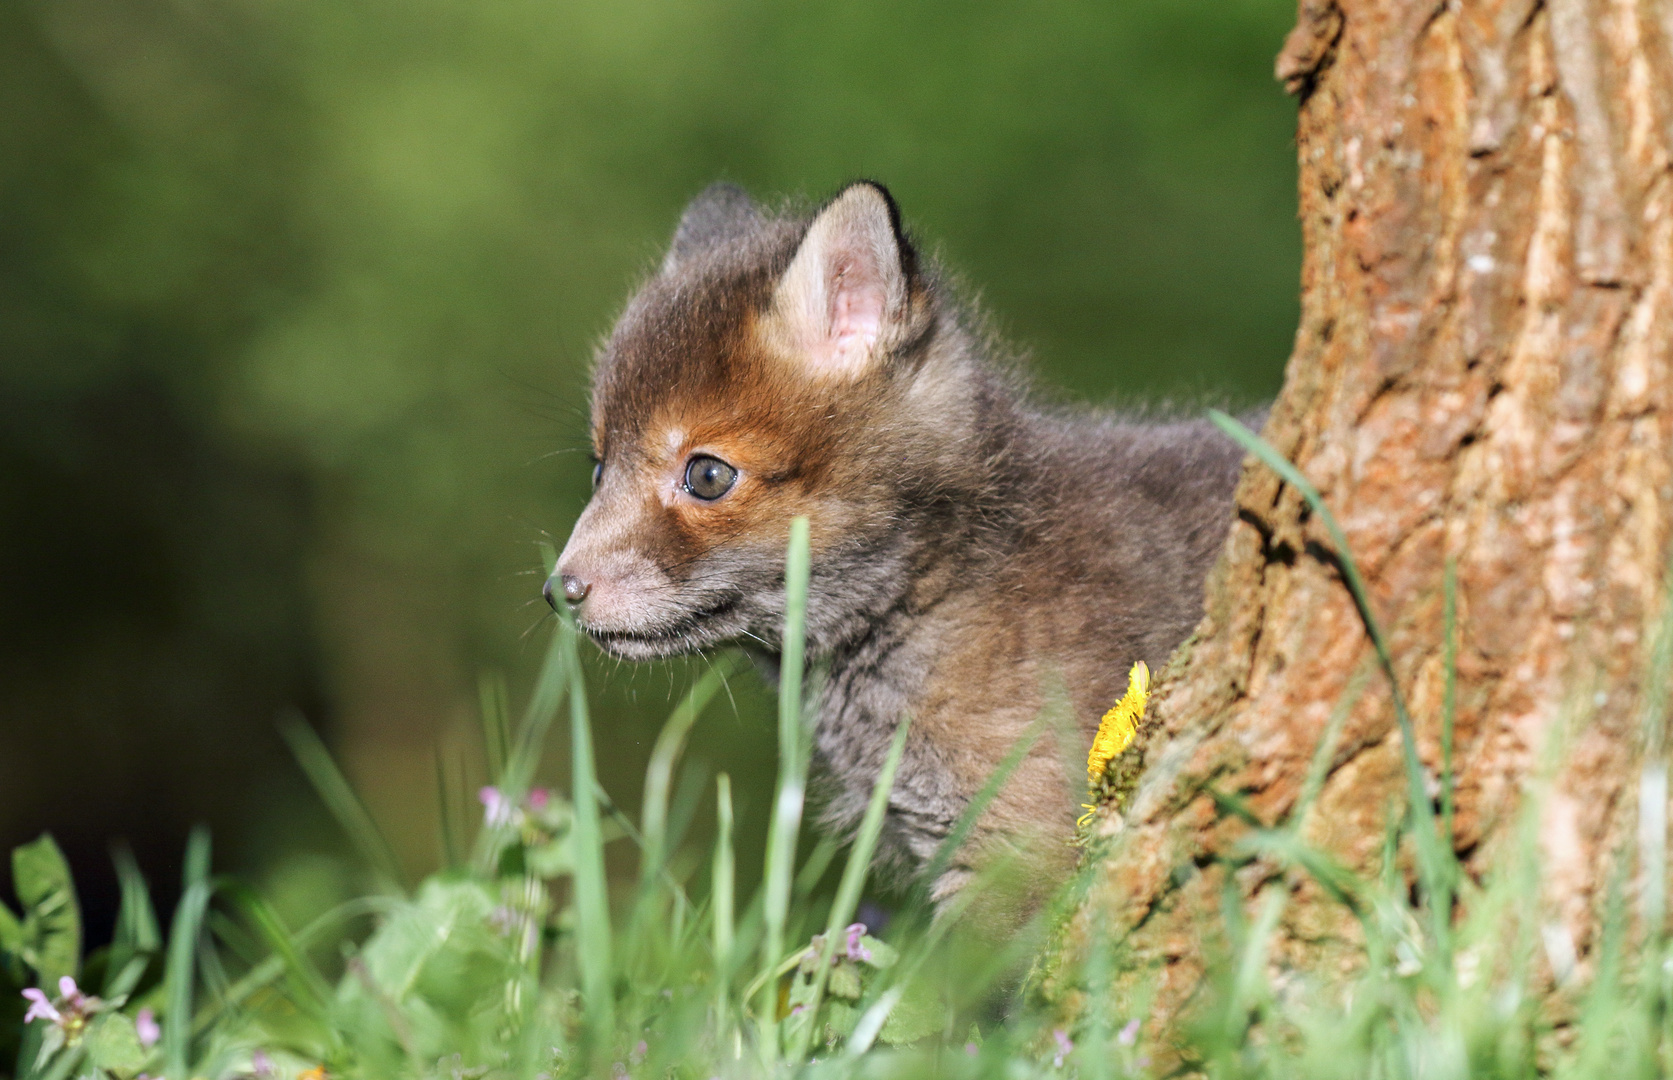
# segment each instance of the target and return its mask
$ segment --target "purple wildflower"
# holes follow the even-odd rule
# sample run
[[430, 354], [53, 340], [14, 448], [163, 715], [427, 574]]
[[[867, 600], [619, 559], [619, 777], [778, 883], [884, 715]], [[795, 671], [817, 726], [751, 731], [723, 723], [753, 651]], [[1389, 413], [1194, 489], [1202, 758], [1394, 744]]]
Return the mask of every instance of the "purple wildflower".
[[862, 939], [868, 929], [864, 923], [854, 923], [846, 928], [846, 956], [853, 961], [864, 961], [868, 962], [873, 959], [871, 951], [863, 945]]
[[1061, 1068], [1064, 1063], [1065, 1057], [1073, 1051], [1074, 1045], [1067, 1032], [1062, 1029], [1054, 1029], [1052, 1035], [1057, 1047], [1057, 1051], [1053, 1063], [1055, 1068]]
[[526, 800], [528, 807], [537, 813], [543, 812], [550, 802], [551, 794], [548, 789], [536, 788], [530, 791]]
[[1141, 1029], [1141, 1021], [1135, 1017], [1126, 1023], [1119, 1032], [1117, 1038], [1120, 1045], [1125, 1046], [1133, 1046]]
[[161, 1036], [161, 1029], [151, 1008], [141, 1008], [135, 1018], [135, 1027], [137, 1035], [142, 1047], [149, 1049], [159, 1041]]
[[53, 1023], [58, 1024], [62, 1022], [62, 1015], [52, 1004], [43, 992], [37, 988], [29, 988], [22, 991], [22, 995], [31, 1003], [23, 1022], [28, 1023], [38, 1019], [46, 1019]]
[[486, 823], [490, 826], [500, 826], [511, 822], [515, 808], [495, 786], [483, 786], [479, 791], [479, 799], [484, 806]]
[[274, 1066], [270, 1057], [264, 1050], [256, 1049], [251, 1056], [251, 1069], [253, 1074], [262, 1080], [274, 1076]]
[[37, 988], [26, 989], [21, 993], [31, 1004], [25, 1015], [25, 1023], [44, 1018], [59, 1028], [72, 1043], [77, 1040], [91, 1017], [106, 1007], [99, 998], [86, 995], [80, 991], [72, 977], [64, 976], [59, 979], [59, 997], [50, 1000], [45, 992]]
[[648, 1043], [644, 1040], [640, 1040], [633, 1048], [629, 1055], [629, 1063], [636, 1065], [644, 1061], [648, 1053]]

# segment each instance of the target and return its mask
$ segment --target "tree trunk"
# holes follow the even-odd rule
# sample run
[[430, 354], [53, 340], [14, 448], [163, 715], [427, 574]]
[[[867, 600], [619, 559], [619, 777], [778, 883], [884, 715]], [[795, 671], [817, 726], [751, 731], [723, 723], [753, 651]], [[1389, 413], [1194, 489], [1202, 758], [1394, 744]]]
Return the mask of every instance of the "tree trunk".
[[[1673, 507], [1673, 2], [1661, 0], [1304, 0], [1277, 73], [1299, 97], [1300, 206], [1306, 246], [1302, 324], [1265, 438], [1323, 492], [1367, 581], [1430, 778], [1438, 775], [1445, 675], [1443, 585], [1447, 560], [1457, 562], [1456, 849], [1471, 876], [1487, 872], [1547, 751], [1558, 748], [1540, 828], [1544, 917], [1568, 929], [1584, 964], [1612, 857], [1634, 833], [1646, 716], [1646, 654], [1659, 618]], [[1304, 816], [1303, 836], [1355, 869], [1372, 872], [1407, 789], [1392, 699], [1323, 527], [1297, 491], [1251, 460], [1237, 494], [1238, 516], [1208, 587], [1205, 620], [1159, 682], [1141, 746], [1143, 774], [1096, 822], [1094, 883], [1065, 928], [1044, 988], [1074, 1008], [1073, 971], [1090, 933], [1123, 943], [1119, 987], [1160, 980], [1154, 1016], [1172, 1018], [1200, 981], [1227, 881], [1247, 906], [1267, 888], [1291, 892], [1270, 957], [1274, 968], [1332, 972], [1353, 964], [1359, 936], [1349, 914], [1306, 878], [1260, 859], [1233, 872], [1221, 858], [1249, 828], [1207, 793], [1238, 795], [1263, 823], [1281, 822], [1297, 802], [1310, 761], [1337, 703], [1351, 702], [1323, 790]]]

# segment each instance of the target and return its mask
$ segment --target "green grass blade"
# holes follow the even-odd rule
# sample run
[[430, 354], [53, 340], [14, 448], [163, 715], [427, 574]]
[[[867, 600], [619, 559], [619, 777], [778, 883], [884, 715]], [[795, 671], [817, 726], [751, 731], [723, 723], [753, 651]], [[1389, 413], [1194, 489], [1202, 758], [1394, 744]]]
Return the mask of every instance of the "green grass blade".
[[1090, 942], [1084, 968], [1084, 979], [1090, 1001], [1083, 1012], [1087, 1024], [1077, 1054], [1083, 1080], [1112, 1080], [1113, 1055], [1110, 1051], [1112, 999], [1110, 991], [1114, 972], [1112, 943], [1108, 934], [1099, 934]]
[[812, 894], [842, 846], [838, 839], [823, 834], [817, 840], [795, 876], [792, 887], [792, 909]]
[[501, 782], [512, 751], [507, 690], [504, 678], [497, 673], [484, 674], [479, 681], [479, 704], [484, 753], [491, 782], [497, 784]]
[[1288, 897], [1288, 890], [1280, 884], [1267, 889], [1253, 924], [1247, 930], [1233, 976], [1230, 999], [1225, 1016], [1225, 1037], [1228, 1043], [1240, 1043], [1249, 1022], [1251, 1011], [1266, 994], [1267, 962], [1270, 942]]
[[1639, 789], [1639, 862], [1644, 885], [1640, 898], [1640, 910], [1656, 962], [1666, 941], [1668, 792], [1667, 733], [1669, 697], [1673, 692], [1673, 569], [1668, 570], [1663, 583], [1663, 613], [1650, 650], [1642, 713], [1643, 764]]
[[163, 1018], [161, 1040], [166, 1076], [189, 1077], [193, 987], [197, 943], [210, 897], [211, 887], [208, 876], [210, 860], [210, 839], [207, 830], [200, 826], [192, 830], [186, 851], [183, 892], [172, 921], [164, 978], [166, 1010]]
[[148, 886], [130, 848], [123, 844], [113, 850], [113, 860], [120, 887], [120, 904], [113, 944], [135, 951], [152, 952], [161, 948], [161, 932], [149, 894]]
[[825, 987], [825, 973], [829, 971], [839, 937], [852, 920], [864, 885], [882, 828], [896, 773], [902, 757], [910, 724], [910, 716], [903, 716], [892, 741], [855, 839], [827, 920], [823, 945], [816, 970], [814, 992], [792, 1056], [799, 1060], [806, 1052], [808, 1042], [816, 1030]]
[[[673, 789], [667, 820], [664, 841], [664, 864], [671, 864], [679, 851], [687, 834], [697, 818], [705, 801], [711, 777], [709, 765], [701, 760], [686, 759], [679, 767]], [[665, 865], [664, 875], [669, 875], [669, 868]]]
[[505, 767], [497, 781], [502, 794], [514, 803], [520, 802], [532, 784], [543, 750], [545, 738], [557, 715], [570, 679], [578, 676], [578, 670], [567, 661], [575, 654], [573, 620], [566, 611], [567, 622], [559, 622], [570, 629], [554, 634], [529, 701], [514, 744], [507, 757]]
[[316, 732], [299, 715], [291, 714], [280, 719], [279, 731], [328, 810], [336, 820], [360, 856], [371, 869], [385, 890], [398, 894], [403, 892], [399, 865], [390, 846], [367, 809]]
[[712, 904], [713, 950], [717, 990], [717, 1015], [723, 1022], [727, 1015], [727, 990], [733, 965], [733, 948], [735, 929], [735, 872], [733, 846], [734, 823], [730, 776], [722, 771], [717, 777], [717, 835], [713, 859], [711, 896]]
[[1343, 695], [1333, 708], [1313, 757], [1299, 797], [1289, 816], [1293, 828], [1298, 831], [1301, 827], [1307, 811], [1322, 789], [1334, 756], [1342, 727], [1363, 694], [1370, 672], [1362, 665], [1351, 675]]
[[437, 791], [438, 823], [438, 844], [442, 869], [450, 869], [459, 864], [459, 851], [456, 839], [456, 828], [453, 811], [453, 802], [444, 759], [438, 749], [434, 756], [435, 775]]
[[1038, 742], [1047, 728], [1047, 719], [1042, 713], [1019, 738], [968, 804], [940, 845], [921, 878], [926, 887], [932, 887], [937, 879], [946, 871], [981, 816]]
[[330, 985], [299, 946], [294, 935], [284, 925], [278, 914], [267, 901], [248, 886], [236, 884], [226, 889], [226, 896], [245, 916], [274, 955], [282, 961], [294, 987], [298, 1005], [316, 1014], [322, 1014], [331, 998]]
[[[191, 1034], [201, 1035], [210, 1031], [226, 1012], [249, 1000], [286, 974], [286, 964], [280, 956], [269, 956], [256, 964], [228, 988], [224, 995], [205, 1004], [191, 1021]], [[350, 922], [371, 915], [388, 914], [399, 901], [385, 894], [356, 898], [342, 903], [322, 914], [292, 936], [296, 949], [304, 951], [327, 939], [339, 937]]]
[[576, 941], [587, 1024], [592, 1036], [591, 1051], [595, 1056], [607, 1052], [614, 1027], [614, 996], [612, 970], [612, 939], [595, 764], [587, 696], [579, 664], [576, 627], [566, 612], [559, 625], [558, 638], [568, 676], [572, 745], [572, 794], [574, 814], [571, 834], [574, 854], [574, 892], [577, 924]]
[[876, 989], [872, 997], [861, 1002], [861, 1015], [844, 1048], [844, 1060], [857, 1060], [867, 1052], [918, 973], [939, 948], [951, 929], [957, 926], [977, 897], [977, 889], [965, 888], [954, 896], [947, 907], [918, 937], [911, 951], [903, 951], [901, 960], [887, 971], [886, 978]]
[[[805, 796], [805, 757], [802, 745], [806, 599], [810, 567], [808, 518], [798, 517], [792, 521], [786, 563], [786, 607], [780, 667], [779, 704], [779, 767], [766, 856], [763, 911], [765, 931], [762, 956], [763, 970], [771, 970], [783, 953], [795, 858], [795, 850]], [[777, 1056], [776, 1007], [775, 989], [770, 978], [763, 993], [761, 1048], [769, 1060]]]
[[893, 1010], [904, 997], [906, 986], [905, 982], [898, 982], [886, 989], [862, 1014], [846, 1042], [844, 1058], [848, 1061], [856, 1061], [869, 1051]]
[[690, 689], [665, 722], [652, 751], [646, 772], [640, 827], [645, 842], [640, 871], [641, 889], [648, 887], [662, 871], [667, 855], [667, 832], [670, 795], [675, 767], [686, 744], [691, 730], [702, 711], [738, 665], [738, 654], [724, 654], [716, 659], [709, 669]]
[[1670, 700], [1673, 696], [1673, 565], [1669, 565], [1661, 585], [1663, 613], [1651, 648], [1642, 709], [1642, 730], [1646, 756], [1660, 756], [1666, 751]]
[[120, 902], [102, 994], [107, 1001], [125, 998], [137, 985], [151, 957], [161, 949], [161, 934], [146, 882], [129, 848], [125, 844], [113, 848], [112, 856], [120, 888]]
[[1444, 648], [1444, 677], [1441, 744], [1442, 759], [1441, 792], [1442, 835], [1450, 846], [1454, 835], [1455, 799], [1456, 785], [1453, 764], [1456, 714], [1457, 666], [1458, 639], [1457, 634], [1457, 568], [1455, 558], [1449, 556], [1445, 562], [1443, 625], [1445, 637]]
[[74, 1046], [60, 1052], [46, 1071], [38, 1074], [36, 1080], [67, 1080], [85, 1059], [85, 1046]]
[[1419, 874], [1430, 903], [1433, 934], [1442, 952], [1449, 954], [1452, 864], [1449, 843], [1443, 851], [1417, 750], [1415, 728], [1400, 688], [1391, 653], [1371, 605], [1369, 592], [1350, 550], [1345, 534], [1317, 490], [1290, 461], [1233, 417], [1210, 408], [1209, 417], [1224, 432], [1301, 493], [1326, 528], [1336, 548], [1335, 561], [1349, 589], [1386, 676], [1401, 735], [1404, 766], [1414, 823], [1414, 840], [1418, 852]]

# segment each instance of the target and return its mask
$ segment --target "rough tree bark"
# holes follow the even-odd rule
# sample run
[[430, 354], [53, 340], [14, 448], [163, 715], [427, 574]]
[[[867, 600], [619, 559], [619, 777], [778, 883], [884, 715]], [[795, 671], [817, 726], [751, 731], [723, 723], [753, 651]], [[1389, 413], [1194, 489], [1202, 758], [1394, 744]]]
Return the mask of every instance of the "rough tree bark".
[[[1547, 740], [1570, 723], [1541, 826], [1546, 912], [1568, 927], [1584, 958], [1611, 855], [1634, 830], [1646, 649], [1658, 617], [1673, 509], [1673, 0], [1302, 0], [1299, 22], [1278, 60], [1278, 74], [1301, 99], [1298, 142], [1305, 251], [1303, 313], [1285, 384], [1264, 436], [1324, 492], [1368, 581], [1431, 774], [1439, 765], [1445, 560], [1456, 559], [1461, 639], [1458, 663], [1456, 848], [1472, 875], [1488, 870]], [[1069, 972], [1090, 928], [1123, 942], [1125, 980], [1161, 979], [1156, 1016], [1172, 1016], [1198, 984], [1227, 873], [1217, 860], [1247, 829], [1217, 808], [1206, 789], [1238, 794], [1269, 824], [1290, 811], [1332, 709], [1366, 668], [1370, 643], [1331, 555], [1331, 542], [1296, 491], [1251, 462], [1238, 489], [1238, 517], [1208, 588], [1207, 617], [1160, 681], [1144, 735], [1142, 779], [1100, 818], [1100, 864], [1089, 895], [1066, 926], [1055, 970]], [[1391, 809], [1404, 805], [1399, 735], [1385, 682], [1365, 680], [1303, 834], [1359, 870], [1375, 867]], [[1245, 903], [1267, 888], [1292, 890], [1272, 963], [1317, 972], [1351, 964], [1357, 933], [1347, 914], [1303, 878], [1259, 861], [1234, 874]], [[1074, 1007], [1068, 978], [1045, 988]]]

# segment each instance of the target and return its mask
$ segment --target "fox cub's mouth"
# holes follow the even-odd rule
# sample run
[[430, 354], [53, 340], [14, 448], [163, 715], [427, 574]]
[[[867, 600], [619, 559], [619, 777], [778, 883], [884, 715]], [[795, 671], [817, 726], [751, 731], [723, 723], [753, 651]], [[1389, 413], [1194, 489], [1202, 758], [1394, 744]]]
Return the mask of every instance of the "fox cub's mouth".
[[577, 620], [577, 626], [602, 649], [613, 655], [632, 660], [650, 660], [688, 653], [704, 647], [721, 643], [735, 634], [713, 624], [730, 613], [739, 605], [741, 597], [734, 593], [702, 609], [685, 613], [661, 626], [626, 628], [612, 628], [588, 624], [583, 616]]

